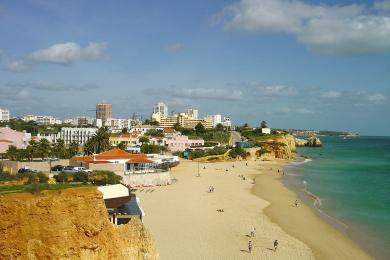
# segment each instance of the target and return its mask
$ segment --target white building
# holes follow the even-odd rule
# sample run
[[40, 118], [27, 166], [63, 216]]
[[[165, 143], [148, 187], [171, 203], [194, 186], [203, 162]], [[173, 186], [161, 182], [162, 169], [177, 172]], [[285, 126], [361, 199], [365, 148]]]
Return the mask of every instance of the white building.
[[211, 121], [213, 125], [213, 127], [216, 127], [217, 125], [222, 123], [222, 116], [219, 114], [215, 115], [208, 115], [206, 118], [206, 119]]
[[158, 103], [154, 105], [153, 110], [153, 114], [155, 114], [160, 113], [161, 117], [165, 117], [168, 116], [168, 106], [165, 104], [161, 102], [158, 102]]
[[186, 115], [191, 118], [196, 119], [198, 119], [199, 113], [200, 112], [196, 109], [190, 108], [191, 109], [187, 109]]
[[64, 123], [70, 124], [74, 126], [78, 126], [95, 125], [96, 123], [96, 119], [91, 117], [81, 116], [78, 117], [67, 119], [64, 120]]
[[108, 118], [105, 122], [105, 126], [106, 126], [113, 129], [123, 129], [125, 128], [130, 129], [132, 126], [132, 119], [120, 119]]
[[51, 116], [41, 116], [29, 115], [25, 115], [27, 116], [23, 116], [21, 119], [26, 122], [33, 121], [40, 125], [48, 125], [61, 124], [62, 122], [62, 121], [58, 119]]
[[271, 129], [269, 128], [261, 128], [261, 133], [264, 134], [271, 134]]
[[62, 129], [61, 127], [61, 131], [59, 134], [59, 138], [57, 139], [60, 139], [64, 140], [65, 144], [69, 144], [73, 142], [76, 142], [80, 144], [85, 144], [90, 138], [94, 136], [97, 131], [97, 128], [79, 128], [63, 127]]
[[142, 125], [140, 126], [132, 127], [129, 131], [129, 133], [133, 134], [144, 135], [147, 131], [151, 129], [162, 130], [165, 128], [161, 127], [160, 127], [148, 125]]
[[231, 127], [232, 125], [230, 117], [224, 117], [222, 123], [223, 126], [227, 127]]
[[10, 111], [6, 109], [1, 109], [0, 107], [0, 122], [5, 122], [10, 120]]

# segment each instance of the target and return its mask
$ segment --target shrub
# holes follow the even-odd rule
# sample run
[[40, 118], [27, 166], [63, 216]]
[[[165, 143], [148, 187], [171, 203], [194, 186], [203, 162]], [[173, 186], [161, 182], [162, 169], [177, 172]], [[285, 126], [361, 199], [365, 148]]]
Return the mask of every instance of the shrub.
[[81, 182], [85, 183], [88, 182], [89, 178], [88, 180], [88, 174], [85, 172], [77, 172], [73, 174], [73, 181], [77, 182]]
[[141, 147], [141, 152], [147, 154], [153, 154], [160, 153], [162, 149], [163, 148], [159, 145], [147, 144], [143, 144]]
[[38, 183], [33, 183], [29, 184], [27, 187], [26, 185], [25, 191], [35, 194], [36, 194], [40, 193], [42, 189], [41, 190], [41, 185]]
[[60, 173], [54, 176], [54, 179], [57, 181], [55, 182], [61, 183], [68, 182], [68, 174], [63, 172], [60, 172]]
[[236, 147], [234, 148], [229, 152], [229, 156], [232, 158], [237, 158], [239, 156], [245, 159], [246, 158], [248, 154], [247, 153], [243, 148], [240, 147]]
[[90, 180], [93, 181], [97, 182], [100, 184], [118, 184], [121, 182], [122, 178], [121, 176], [117, 175], [113, 172], [109, 171], [94, 171], [90, 177]]
[[38, 174], [37, 172], [37, 176], [39, 183], [48, 183], [49, 178], [43, 173], [39, 172]]

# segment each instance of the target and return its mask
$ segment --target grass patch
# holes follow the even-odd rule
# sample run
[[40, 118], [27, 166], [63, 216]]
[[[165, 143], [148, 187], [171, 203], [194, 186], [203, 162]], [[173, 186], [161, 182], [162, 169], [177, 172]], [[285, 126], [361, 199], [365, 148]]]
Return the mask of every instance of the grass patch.
[[14, 193], [18, 192], [24, 192], [39, 193], [40, 191], [47, 190], [60, 190], [69, 188], [86, 187], [91, 187], [95, 185], [89, 184], [81, 184], [83, 183], [77, 184], [63, 183], [59, 183], [57, 184], [34, 184], [24, 185], [0, 186], [0, 194]]

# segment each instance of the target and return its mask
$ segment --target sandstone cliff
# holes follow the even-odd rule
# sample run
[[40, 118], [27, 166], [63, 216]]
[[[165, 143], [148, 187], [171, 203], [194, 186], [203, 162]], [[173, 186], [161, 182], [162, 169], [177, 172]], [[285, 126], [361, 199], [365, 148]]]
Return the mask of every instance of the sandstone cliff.
[[312, 137], [311, 137], [307, 139], [307, 144], [306, 142], [305, 146], [314, 147], [321, 147], [322, 145], [322, 144], [319, 138], [314, 136]]
[[95, 187], [81, 188], [56, 191], [45, 191], [38, 195], [34, 195], [25, 193], [4, 195], [0, 196], [0, 259], [136, 259], [144, 259], [145, 254], [149, 255], [146, 259], [158, 259], [158, 255], [155, 250], [152, 239], [139, 220], [133, 218], [127, 225], [115, 226], [109, 222], [102, 195]]
[[313, 136], [306, 139], [303, 139], [295, 138], [295, 143], [297, 147], [301, 147], [305, 146], [310, 147], [321, 147], [322, 145], [322, 144], [321, 140], [317, 137], [315, 136]]
[[[260, 154], [260, 158], [267, 160], [271, 160], [272, 158], [287, 159], [291, 159], [295, 158], [295, 153], [296, 149], [294, 137], [291, 135], [287, 134], [280, 136], [272, 137], [264, 139], [261, 140], [262, 146], [261, 150], [264, 151], [262, 152], [267, 151], [266, 153], [257, 153], [258, 157]], [[253, 149], [250, 149], [250, 151], [253, 158]]]

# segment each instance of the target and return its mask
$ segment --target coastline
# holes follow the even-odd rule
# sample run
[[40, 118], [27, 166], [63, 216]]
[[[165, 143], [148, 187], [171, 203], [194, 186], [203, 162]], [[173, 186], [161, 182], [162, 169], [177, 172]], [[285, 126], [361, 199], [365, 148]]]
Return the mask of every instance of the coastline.
[[[294, 260], [315, 259], [372, 259], [345, 235], [318, 216], [312, 208], [300, 202], [298, 208], [292, 207], [297, 195], [284, 186], [277, 171], [287, 165], [290, 161], [280, 160], [272, 161], [249, 161], [246, 167], [246, 161], [209, 163], [201, 163], [200, 168], [200, 177], [196, 177], [199, 163], [188, 161], [181, 161], [180, 165], [172, 169], [171, 175], [178, 180], [172, 185], [168, 186], [141, 188], [136, 193], [146, 214], [144, 218], [144, 223], [151, 232], [156, 243], [157, 251], [162, 259], [286, 259]], [[247, 242], [252, 239], [254, 243], [254, 250], [250, 255], [247, 251]], [[248, 234], [252, 227], [256, 228], [256, 238], [251, 238]], [[276, 238], [279, 242], [277, 253], [271, 249]], [[216, 191], [210, 194], [206, 191], [210, 185], [215, 186]], [[255, 186], [251, 182], [252, 178], [256, 179]], [[242, 179], [238, 175], [244, 175], [246, 179]], [[223, 209], [225, 212], [218, 212], [217, 209]]]
[[[270, 206], [266, 208], [264, 212], [269, 218], [280, 226], [285, 231], [308, 245], [312, 249], [316, 259], [374, 259], [369, 255], [352, 240], [345, 231], [346, 229], [345, 224], [323, 212], [319, 212], [314, 204], [321, 203], [319, 198], [303, 189], [299, 190], [286, 184], [280, 174], [274, 175], [263, 175], [259, 182], [252, 188], [252, 193], [270, 202]], [[283, 164], [283, 171], [289, 165], [295, 161], [290, 161]], [[298, 199], [299, 203], [298, 207], [293, 206], [294, 199]], [[276, 192], [279, 196], [274, 196]], [[304, 196], [300, 195], [303, 191]], [[285, 207], [289, 204], [289, 208]]]

